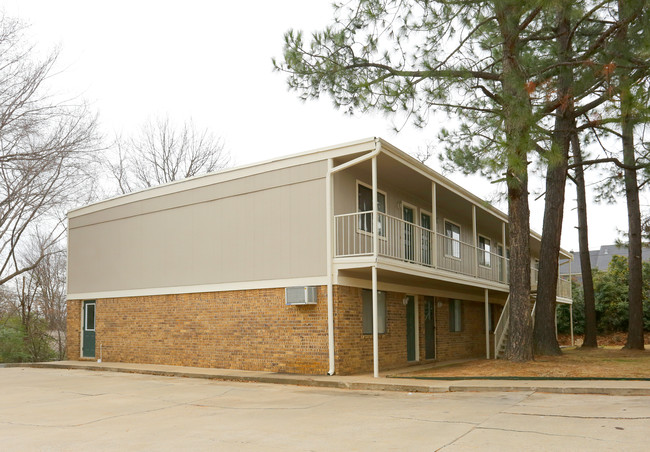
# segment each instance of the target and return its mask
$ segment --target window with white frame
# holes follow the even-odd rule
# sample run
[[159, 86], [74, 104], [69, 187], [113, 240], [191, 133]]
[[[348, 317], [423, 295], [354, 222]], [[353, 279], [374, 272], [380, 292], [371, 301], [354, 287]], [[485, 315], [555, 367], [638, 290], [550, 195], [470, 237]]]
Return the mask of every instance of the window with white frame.
[[[362, 292], [362, 318], [363, 334], [372, 334], [373, 330], [372, 290], [363, 289]], [[378, 333], [382, 334], [386, 332], [386, 293], [379, 290], [377, 296], [378, 318]]]
[[479, 235], [478, 238], [478, 249], [479, 247], [478, 255], [479, 265], [487, 267], [491, 267], [491, 240], [483, 236]]
[[444, 224], [445, 236], [445, 255], [451, 257], [461, 259], [460, 240], [460, 226], [449, 221], [445, 220]]
[[[359, 215], [359, 220], [358, 229], [365, 232], [372, 233], [372, 189], [365, 185], [358, 183], [357, 186], [358, 197], [357, 202], [357, 211], [365, 214]], [[378, 191], [377, 194], [377, 211], [381, 214], [386, 214], [386, 194]], [[379, 227], [378, 231], [380, 236], [385, 236], [385, 215], [379, 215]]]
[[462, 331], [462, 307], [461, 300], [449, 300], [449, 332], [458, 332]]

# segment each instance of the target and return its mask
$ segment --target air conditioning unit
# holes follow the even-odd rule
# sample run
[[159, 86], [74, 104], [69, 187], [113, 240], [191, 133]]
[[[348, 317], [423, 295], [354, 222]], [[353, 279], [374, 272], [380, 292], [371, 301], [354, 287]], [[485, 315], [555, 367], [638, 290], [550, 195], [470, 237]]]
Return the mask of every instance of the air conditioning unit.
[[297, 286], [295, 287], [287, 287], [285, 290], [285, 299], [286, 305], [315, 305], [317, 302], [317, 286]]

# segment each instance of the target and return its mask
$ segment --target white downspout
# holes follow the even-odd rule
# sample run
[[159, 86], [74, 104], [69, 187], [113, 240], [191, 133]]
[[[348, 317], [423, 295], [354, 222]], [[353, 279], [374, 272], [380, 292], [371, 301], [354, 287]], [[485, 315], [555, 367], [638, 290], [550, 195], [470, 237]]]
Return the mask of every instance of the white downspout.
[[330, 157], [328, 160], [328, 171], [326, 181], [326, 220], [327, 272], [327, 302], [328, 324], [328, 338], [329, 368], [328, 375], [335, 375], [334, 324], [333, 293], [333, 240], [332, 233], [333, 207], [332, 184], [332, 176], [333, 161]]

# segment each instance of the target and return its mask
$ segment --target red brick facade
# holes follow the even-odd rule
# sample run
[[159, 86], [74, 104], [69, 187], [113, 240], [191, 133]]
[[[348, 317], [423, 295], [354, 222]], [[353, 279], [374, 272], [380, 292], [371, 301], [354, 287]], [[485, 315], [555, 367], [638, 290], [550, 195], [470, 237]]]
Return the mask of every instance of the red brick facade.
[[[327, 305], [326, 287], [319, 287], [317, 305], [285, 306], [283, 288], [104, 299], [96, 300], [96, 358], [101, 352], [103, 361], [162, 364], [312, 374], [325, 374], [328, 369]], [[334, 286], [335, 361], [338, 375], [373, 371], [372, 334], [363, 334], [361, 289], [344, 286]], [[434, 300], [436, 335], [436, 360], [444, 360], [485, 356], [484, 304], [475, 302], [463, 301], [462, 330], [456, 333], [449, 332], [448, 299], [438, 297]], [[386, 334], [379, 334], [379, 361], [381, 371], [407, 365], [406, 307], [402, 301], [405, 293], [388, 292], [386, 296], [387, 316]], [[80, 356], [81, 300], [69, 300], [68, 305], [68, 356], [73, 360]], [[419, 296], [418, 318], [420, 362], [425, 362], [425, 326], [424, 297]]]

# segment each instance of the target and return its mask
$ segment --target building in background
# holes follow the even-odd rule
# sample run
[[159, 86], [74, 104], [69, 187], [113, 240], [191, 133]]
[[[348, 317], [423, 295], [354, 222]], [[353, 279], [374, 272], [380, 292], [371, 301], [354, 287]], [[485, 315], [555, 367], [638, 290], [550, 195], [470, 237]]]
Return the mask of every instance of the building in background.
[[[628, 250], [625, 246], [613, 245], [603, 245], [597, 250], [590, 250], [590, 258], [592, 269], [597, 269], [606, 272], [614, 255], [628, 257]], [[565, 278], [571, 277], [576, 281], [582, 283], [581, 265], [579, 252], [572, 251], [573, 259], [568, 261], [561, 261], [560, 266], [560, 275]], [[650, 248], [644, 247], [642, 250], [642, 260], [646, 261], [650, 260]]]

